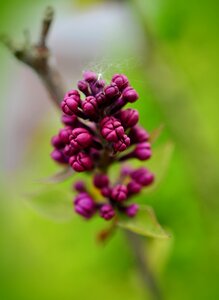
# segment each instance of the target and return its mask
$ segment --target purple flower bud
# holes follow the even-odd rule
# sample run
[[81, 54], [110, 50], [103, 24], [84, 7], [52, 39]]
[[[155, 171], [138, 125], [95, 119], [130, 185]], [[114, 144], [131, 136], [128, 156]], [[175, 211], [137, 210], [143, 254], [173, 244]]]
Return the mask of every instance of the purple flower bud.
[[106, 220], [110, 220], [111, 219], [115, 216], [115, 212], [113, 208], [110, 204], [103, 204], [100, 209], [99, 212], [100, 216]]
[[86, 154], [82, 152], [79, 152], [79, 153], [70, 157], [69, 162], [69, 163], [74, 170], [78, 172], [81, 172], [91, 170], [93, 167], [93, 162], [91, 158]]
[[111, 142], [115, 142], [119, 141], [119, 139], [123, 137], [124, 133], [124, 129], [121, 124], [116, 118], [112, 117], [105, 117], [101, 122], [101, 133], [104, 138], [108, 141]]
[[73, 186], [74, 189], [79, 192], [86, 192], [85, 184], [84, 181], [76, 181]]
[[73, 90], [69, 92], [68, 92], [61, 103], [61, 107], [64, 113], [68, 115], [72, 115], [78, 111], [78, 106], [80, 106], [81, 101], [79, 92], [77, 90]]
[[95, 82], [90, 84], [90, 89], [91, 87], [92, 94], [96, 96], [98, 93], [103, 92], [103, 89], [105, 85], [105, 81], [100, 79], [100, 80], [95, 81]]
[[144, 142], [146, 143], [141, 143], [137, 144], [137, 145], [133, 152], [133, 156], [139, 159], [140, 160], [146, 160], [150, 158], [152, 154], [151, 147], [150, 143]]
[[123, 176], [129, 176], [133, 170], [130, 166], [125, 165], [125, 167], [124, 165], [121, 169], [121, 176], [125, 177]]
[[59, 163], [66, 164], [64, 163], [68, 163], [68, 159], [67, 158], [63, 153], [62, 151], [56, 149], [52, 151], [51, 156], [52, 159]]
[[78, 150], [83, 149], [91, 145], [92, 141], [92, 137], [90, 133], [84, 128], [75, 128], [77, 129], [73, 129], [71, 134], [69, 138], [70, 142], [70, 143], [73, 148]]
[[51, 140], [51, 144], [57, 149], [62, 149], [65, 145], [65, 144], [62, 139], [58, 136], [56, 135], [57, 136], [53, 136]]
[[63, 150], [63, 153], [68, 157], [69, 157], [77, 153], [78, 151], [78, 150], [74, 148], [70, 145], [66, 145]]
[[59, 136], [60, 140], [64, 141], [62, 142], [66, 144], [69, 143], [69, 138], [72, 132], [72, 129], [68, 127], [65, 128], [60, 130], [59, 132]]
[[109, 198], [111, 195], [111, 188], [107, 187], [105, 187], [101, 189], [101, 193], [104, 197]]
[[125, 213], [128, 214], [126, 215], [130, 217], [134, 217], [137, 213], [139, 209], [139, 206], [136, 204], [132, 204], [128, 206], [127, 206], [125, 210]]
[[70, 115], [63, 114], [61, 118], [61, 120], [64, 125], [71, 126], [75, 126], [75, 125], [77, 121], [77, 117], [74, 115], [68, 116]]
[[128, 193], [129, 197], [131, 195], [137, 194], [141, 191], [142, 187], [143, 186], [139, 183], [135, 181], [130, 181], [132, 182], [129, 182], [128, 186], [127, 184]]
[[88, 96], [87, 99], [86, 97], [82, 104], [82, 108], [86, 115], [88, 115], [90, 117], [96, 117], [98, 113], [98, 106], [96, 98], [92, 96]]
[[121, 152], [127, 149], [127, 148], [130, 144], [130, 139], [127, 135], [123, 135], [122, 139], [121, 137], [120, 140], [118, 142], [114, 143], [113, 148], [114, 146], [114, 150], [117, 151]]
[[96, 206], [94, 201], [93, 200], [90, 196], [89, 194], [85, 193], [80, 193], [80, 194], [76, 196], [74, 201], [75, 211], [79, 214], [83, 216], [83, 217], [88, 219], [92, 217], [96, 210]]
[[149, 140], [149, 135], [145, 130], [145, 129], [139, 126], [135, 126], [130, 129], [129, 136], [131, 140], [131, 144], [140, 143], [141, 143], [145, 142]]
[[98, 93], [95, 97], [97, 101], [98, 106], [100, 106], [104, 105], [104, 104], [106, 101], [106, 97], [104, 93], [103, 92], [99, 92], [101, 93]]
[[115, 74], [112, 78], [112, 82], [116, 84], [118, 87], [120, 91], [124, 90], [129, 84], [128, 78], [125, 75], [121, 74]]
[[121, 202], [127, 199], [128, 191], [126, 186], [121, 184], [119, 184], [114, 187], [113, 187], [111, 195], [112, 199], [116, 201]]
[[93, 179], [93, 182], [96, 187], [101, 189], [102, 188], [107, 187], [109, 184], [109, 179], [107, 175], [99, 173], [100, 174], [96, 174]]
[[111, 83], [111, 84], [105, 87], [104, 91], [107, 99], [111, 100], [114, 99], [118, 99], [120, 95], [120, 93], [118, 87], [115, 83]]
[[84, 80], [88, 82], [88, 83], [95, 82], [97, 79], [97, 74], [95, 72], [89, 71], [85, 71], [84, 73], [83, 71], [83, 76]]
[[87, 82], [84, 80], [80, 80], [77, 85], [79, 90], [87, 96], [91, 95], [91, 92], [90, 91], [88, 82]]
[[132, 103], [136, 101], [139, 97], [136, 91], [130, 86], [127, 87], [123, 90], [122, 95], [123, 99], [127, 102], [131, 102]]
[[138, 111], [130, 108], [123, 110], [119, 113], [119, 118], [122, 124], [125, 128], [130, 128], [134, 126], [138, 123], [139, 119], [139, 115]]
[[150, 171], [145, 168], [140, 168], [136, 170], [131, 172], [131, 178], [141, 185], [143, 186], [147, 186], [153, 183], [154, 181], [154, 176]]

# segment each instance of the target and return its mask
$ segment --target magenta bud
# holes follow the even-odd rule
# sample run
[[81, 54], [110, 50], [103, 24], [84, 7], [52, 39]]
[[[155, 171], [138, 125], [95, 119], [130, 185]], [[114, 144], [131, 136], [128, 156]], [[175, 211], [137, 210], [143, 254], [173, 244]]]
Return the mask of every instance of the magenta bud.
[[71, 134], [69, 138], [70, 142], [70, 143], [73, 148], [78, 150], [83, 149], [91, 145], [92, 143], [92, 137], [90, 133], [89, 133], [87, 129], [83, 128], [75, 128], [77, 129], [73, 129]]
[[70, 115], [63, 114], [61, 118], [61, 120], [64, 125], [71, 126], [75, 126], [75, 125], [77, 121], [77, 117], [74, 115], [68, 116]]
[[56, 149], [52, 151], [51, 156], [52, 159], [59, 163], [66, 164], [64, 163], [68, 163], [68, 159], [67, 158], [63, 153], [62, 151]]
[[128, 78], [125, 75], [121, 74], [115, 74], [112, 78], [112, 82], [115, 83], [120, 91], [123, 91], [129, 84]]
[[68, 115], [72, 115], [78, 111], [78, 107], [80, 106], [81, 102], [80, 95], [78, 91], [74, 90], [68, 92], [61, 103], [61, 107], [64, 113]]
[[113, 148], [114, 146], [114, 150], [117, 151], [121, 152], [127, 149], [127, 148], [130, 144], [130, 139], [127, 135], [123, 135], [122, 139], [121, 137], [120, 140], [118, 142], [114, 143]]
[[86, 95], [84, 96], [89, 96], [91, 94], [89, 89], [89, 85], [88, 82], [87, 82], [84, 80], [80, 80], [77, 85], [79, 90], [83, 93]]
[[128, 206], [127, 206], [125, 210], [125, 213], [128, 214], [126, 215], [130, 217], [134, 217], [137, 213], [139, 209], [139, 206], [136, 204], [132, 204]]
[[151, 147], [150, 143], [146, 142], [145, 143], [141, 143], [137, 144], [137, 145], [133, 152], [133, 156], [139, 159], [140, 160], [146, 160], [150, 158], [152, 154]]
[[123, 99], [127, 102], [131, 102], [132, 103], [136, 101], [139, 97], [136, 91], [130, 86], [127, 87], [123, 90], [122, 95]]
[[124, 176], [129, 176], [133, 170], [130, 166], [126, 165], [122, 167], [121, 170], [121, 175]]
[[89, 71], [85, 71], [84, 70], [83, 75], [84, 80], [88, 82], [88, 83], [95, 82], [97, 79], [97, 74], [95, 72]]
[[102, 135], [107, 141], [112, 142], [118, 142], [120, 138], [122, 138], [124, 134], [124, 129], [120, 122], [115, 118], [113, 117], [105, 117], [101, 122], [101, 133]]
[[135, 181], [131, 181], [127, 186], [128, 191], [128, 195], [132, 195], [137, 194], [141, 191], [142, 187], [143, 186], [139, 183]]
[[79, 192], [86, 192], [86, 189], [84, 181], [79, 180], [81, 181], [76, 181], [73, 186], [74, 189]]
[[69, 163], [74, 170], [78, 172], [88, 171], [92, 169], [93, 167], [93, 162], [91, 158], [86, 154], [82, 152], [79, 152], [79, 153], [70, 157], [69, 162]]
[[104, 197], [109, 198], [111, 195], [111, 188], [107, 187], [105, 187], [101, 189], [101, 193]]
[[97, 116], [98, 112], [98, 106], [96, 98], [92, 96], [87, 96], [89, 97], [86, 97], [82, 104], [82, 108], [85, 114], [89, 116], [89, 117], [93, 117]]
[[114, 187], [113, 188], [111, 194], [112, 199], [116, 201], [121, 202], [127, 199], [128, 191], [126, 186], [121, 184], [119, 184]]
[[145, 129], [139, 126], [135, 126], [131, 128], [129, 133], [130, 141], [131, 139], [131, 144], [140, 143], [141, 143], [145, 142], [149, 140], [149, 135], [145, 130]]
[[103, 204], [100, 208], [99, 212], [100, 216], [106, 220], [110, 220], [111, 219], [115, 216], [115, 212], [112, 206], [113, 205], [107, 204]]
[[111, 83], [111, 84], [105, 87], [104, 91], [107, 99], [111, 100], [114, 99], [118, 99], [120, 95], [120, 92], [117, 85], [115, 83]]
[[67, 156], [69, 157], [77, 153], [79, 151], [77, 150], [70, 145], [66, 145], [63, 150], [63, 153]]
[[100, 174], [96, 174], [93, 179], [93, 182], [96, 187], [101, 189], [102, 188], [107, 187], [109, 184], [109, 179], [107, 175], [99, 173]]
[[154, 176], [150, 171], [145, 168], [140, 168], [136, 170], [131, 172], [131, 178], [141, 185], [143, 186], [147, 186], [153, 183], [154, 181]]
[[85, 218], [88, 219], [92, 217], [96, 210], [96, 206], [94, 201], [93, 200], [90, 196], [90, 195], [84, 192], [85, 193], [81, 193], [75, 197], [74, 203], [75, 211], [76, 212], [81, 215]]
[[123, 110], [119, 113], [119, 118], [122, 124], [125, 128], [130, 128], [134, 126], [138, 123], [139, 119], [139, 115], [138, 111], [130, 108]]
[[103, 92], [99, 92], [101, 93], [98, 93], [95, 97], [97, 101], [98, 106], [100, 106], [104, 105], [104, 104], [106, 101], [106, 97], [104, 93]]
[[59, 132], [59, 136], [60, 140], [64, 141], [62, 142], [66, 144], [69, 143], [69, 138], [72, 132], [72, 129], [68, 127], [65, 128], [60, 130]]
[[65, 144], [62, 139], [58, 136], [53, 136], [51, 140], [51, 144], [57, 149], [62, 149], [65, 145]]

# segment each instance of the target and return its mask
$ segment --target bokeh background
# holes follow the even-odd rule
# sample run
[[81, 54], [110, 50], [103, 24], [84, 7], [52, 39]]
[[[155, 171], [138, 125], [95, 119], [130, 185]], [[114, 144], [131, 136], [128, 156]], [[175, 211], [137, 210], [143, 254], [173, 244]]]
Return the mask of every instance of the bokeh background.
[[[165, 175], [160, 185], [153, 193], [142, 195], [138, 200], [153, 207], [161, 224], [172, 232], [172, 239], [163, 241], [149, 240], [147, 250], [150, 264], [161, 287], [165, 300], [203, 299], [214, 300], [219, 299], [218, 279], [219, 275], [219, 220], [218, 213], [219, 177], [219, 141], [218, 137], [219, 65], [219, 22], [218, 13], [219, 5], [217, 1], [174, 0], [94, 1], [90, 0], [70, 1], [65, 0], [43, 1], [9, 0], [0, 2], [0, 31], [8, 34], [19, 42], [23, 40], [22, 31], [27, 28], [31, 30], [31, 40], [36, 41], [43, 12], [47, 5], [53, 5], [56, 11], [56, 17], [49, 39], [49, 44], [68, 88], [73, 87], [81, 76], [82, 70], [93, 69], [108, 79], [116, 72], [123, 72], [127, 74], [132, 84], [140, 93], [140, 100], [135, 105], [139, 110], [142, 125], [150, 131], [164, 123], [165, 128], [159, 139], [154, 145], [154, 149], [162, 149], [162, 145], [170, 141], [174, 146], [174, 151], [169, 162], [163, 162], [162, 157], [152, 164], [157, 172], [165, 165]], [[36, 189], [41, 189], [42, 179], [58, 171], [58, 166], [48, 157], [51, 150], [50, 137], [60, 128], [59, 113], [53, 105], [39, 80], [32, 71], [14, 59], [2, 45], [0, 49], [1, 160], [0, 243], [0, 299], [4, 300], [95, 299], [133, 300], [146, 299], [133, 259], [122, 233], [118, 232], [106, 245], [99, 245], [94, 237], [106, 224], [98, 219], [88, 223], [73, 214], [70, 200], [72, 179], [62, 184], [43, 186], [47, 192], [38, 200], [26, 196]]]

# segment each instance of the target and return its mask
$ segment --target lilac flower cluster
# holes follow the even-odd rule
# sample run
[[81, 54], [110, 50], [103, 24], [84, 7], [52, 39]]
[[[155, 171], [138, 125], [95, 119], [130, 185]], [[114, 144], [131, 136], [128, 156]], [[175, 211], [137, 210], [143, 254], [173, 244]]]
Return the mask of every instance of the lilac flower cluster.
[[[99, 189], [104, 198], [103, 203], [96, 204], [82, 183], [77, 183], [75, 188], [79, 193], [74, 201], [75, 211], [86, 218], [90, 218], [98, 210], [101, 217], [108, 220], [114, 217], [115, 213], [115, 208], [131, 217], [135, 215], [137, 211], [137, 204], [132, 204], [128, 206], [123, 204], [133, 195], [139, 193], [142, 188], [152, 183], [154, 178], [152, 174], [147, 170], [143, 168], [127, 171], [127, 173], [121, 172], [121, 177], [115, 185], [110, 184], [107, 174], [108, 167], [113, 163], [126, 161], [133, 158], [141, 160], [148, 160], [151, 156], [151, 147], [149, 141], [149, 135], [143, 128], [138, 125], [139, 117], [138, 111], [130, 108], [124, 110], [124, 106], [128, 103], [133, 103], [138, 99], [138, 95], [134, 88], [130, 85], [127, 77], [122, 74], [115, 74], [108, 85], [95, 73], [87, 70], [83, 75], [83, 80], [78, 81], [78, 90], [70, 90], [64, 97], [61, 106], [63, 112], [62, 119], [64, 126], [57, 135], [53, 137], [51, 142], [54, 148], [51, 157], [58, 163], [69, 165], [77, 172], [90, 171], [94, 171], [94, 186]], [[128, 183], [124, 184], [124, 178], [129, 178]], [[81, 93], [85, 96], [83, 100], [81, 97]]]

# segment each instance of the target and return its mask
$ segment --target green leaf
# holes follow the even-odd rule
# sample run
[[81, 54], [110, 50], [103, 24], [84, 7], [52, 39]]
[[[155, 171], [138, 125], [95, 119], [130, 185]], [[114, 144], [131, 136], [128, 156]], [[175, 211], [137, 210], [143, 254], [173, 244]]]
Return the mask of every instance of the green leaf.
[[66, 221], [71, 220], [74, 215], [73, 210], [72, 203], [73, 193], [68, 193], [63, 189], [54, 188], [53, 186], [46, 186], [35, 192], [25, 195], [26, 201], [27, 204], [36, 211], [45, 217], [57, 221]]
[[131, 231], [140, 235], [153, 238], [161, 238], [163, 239], [170, 238], [170, 236], [161, 226], [158, 222], [156, 218], [155, 214], [152, 208], [148, 206], [140, 206], [139, 210], [136, 216], [132, 218], [126, 218], [118, 221], [117, 225], [123, 228]]
[[146, 168], [147, 168], [155, 174], [155, 182], [150, 186], [142, 190], [142, 194], [147, 194], [153, 191], [158, 188], [158, 187], [164, 178], [167, 173], [173, 153], [174, 149], [174, 144], [170, 141], [169, 141], [164, 144], [158, 147], [153, 150], [152, 158], [148, 161], [147, 162]]

